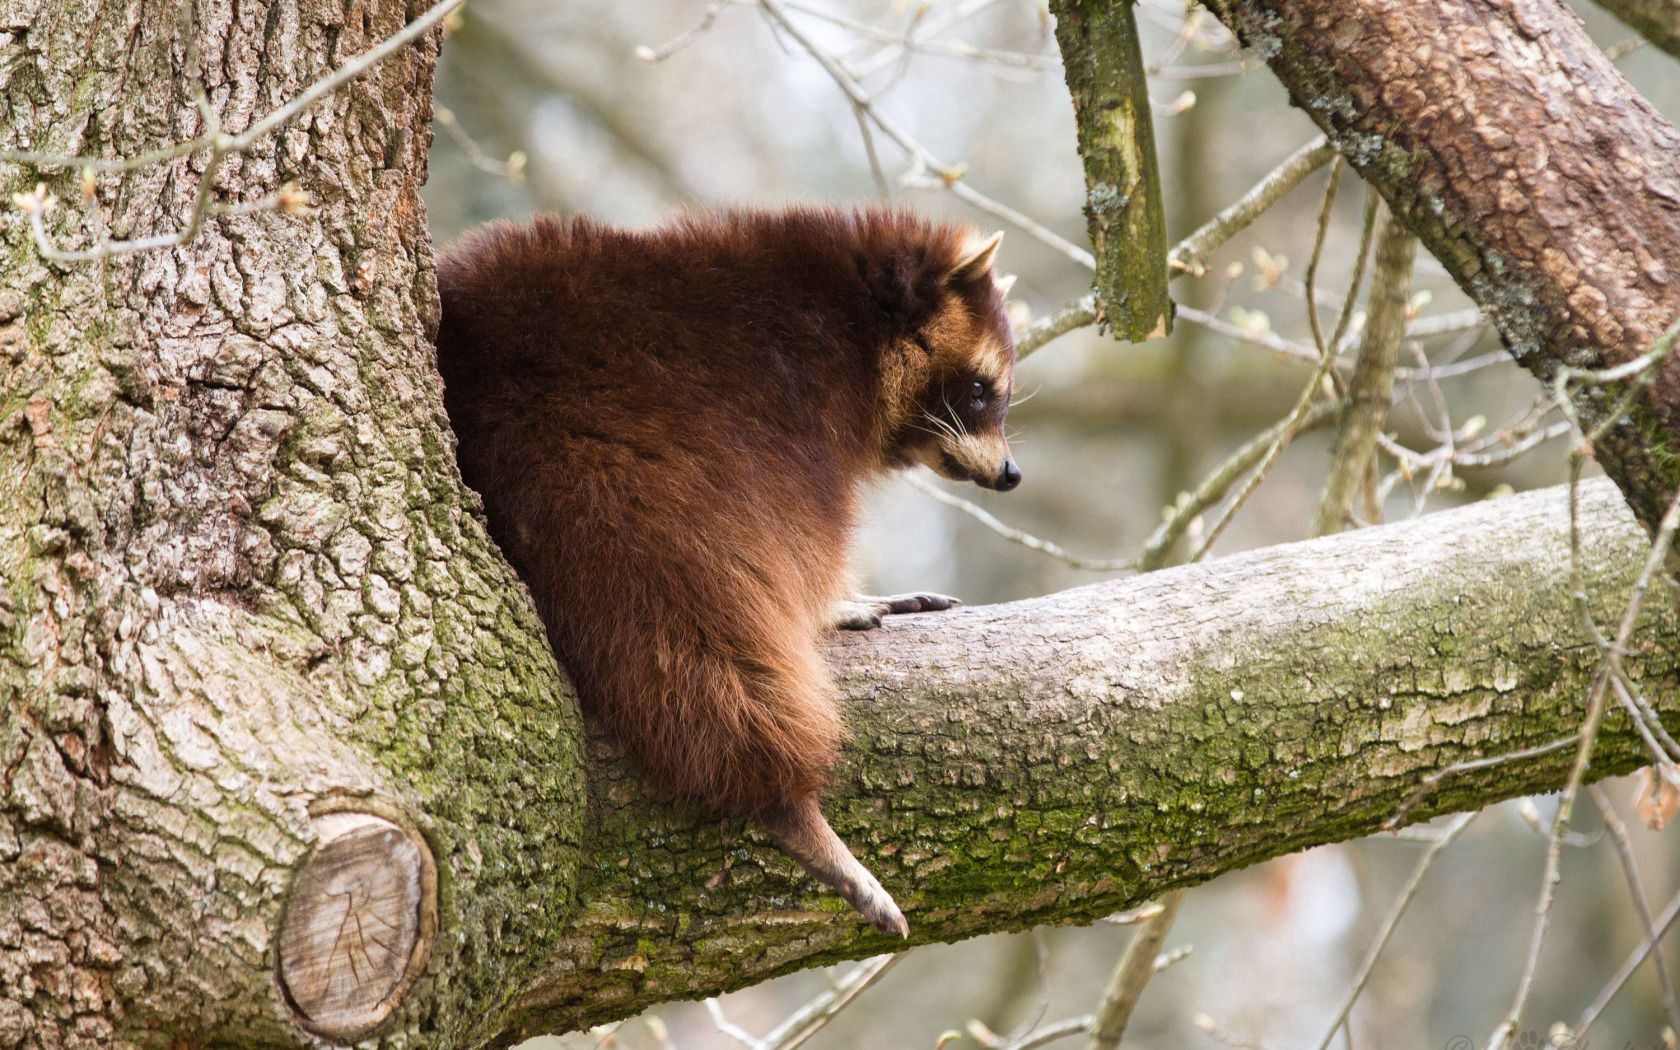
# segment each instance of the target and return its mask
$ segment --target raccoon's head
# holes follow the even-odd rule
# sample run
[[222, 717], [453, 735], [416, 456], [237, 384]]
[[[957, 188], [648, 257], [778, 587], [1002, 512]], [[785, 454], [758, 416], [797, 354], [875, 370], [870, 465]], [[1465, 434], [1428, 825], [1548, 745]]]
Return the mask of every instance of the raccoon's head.
[[954, 237], [942, 261], [937, 252], [915, 282], [914, 307], [903, 313], [882, 369], [886, 461], [893, 466], [925, 465], [949, 480], [972, 481], [988, 490], [1007, 491], [1019, 485], [1022, 475], [1012, 456], [1003, 430], [1012, 392], [1014, 345], [1005, 313], [1004, 296], [1014, 278], [996, 279], [991, 266], [1003, 234]]

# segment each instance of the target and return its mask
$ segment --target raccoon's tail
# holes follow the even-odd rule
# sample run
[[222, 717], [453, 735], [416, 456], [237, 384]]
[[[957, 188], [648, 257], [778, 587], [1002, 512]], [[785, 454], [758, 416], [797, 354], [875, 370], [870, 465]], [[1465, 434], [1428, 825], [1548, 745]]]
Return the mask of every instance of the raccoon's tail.
[[759, 815], [757, 821], [770, 836], [815, 878], [834, 890], [882, 932], [908, 938], [908, 925], [899, 907], [869, 870], [858, 861], [834, 831], [821, 811], [818, 795], [810, 792], [777, 809]]

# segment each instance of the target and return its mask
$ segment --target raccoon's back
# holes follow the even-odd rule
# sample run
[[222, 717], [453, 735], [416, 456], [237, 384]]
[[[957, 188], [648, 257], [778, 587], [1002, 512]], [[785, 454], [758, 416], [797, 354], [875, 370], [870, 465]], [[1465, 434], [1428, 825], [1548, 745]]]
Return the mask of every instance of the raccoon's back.
[[462, 474], [490, 502], [492, 491], [520, 484], [535, 463], [544, 464], [554, 484], [588, 484], [585, 475], [628, 473], [645, 489], [663, 488], [675, 512], [727, 511], [736, 501], [758, 513], [773, 507], [795, 529], [802, 518], [829, 540], [850, 521], [854, 448], [838, 437], [855, 431], [865, 382], [832, 371], [841, 356], [823, 345], [826, 332], [780, 283], [777, 269], [728, 241], [689, 228], [636, 234], [581, 219], [539, 218], [526, 227], [492, 222], [443, 255], [437, 271], [442, 308], [437, 344], [448, 412], [459, 439]]

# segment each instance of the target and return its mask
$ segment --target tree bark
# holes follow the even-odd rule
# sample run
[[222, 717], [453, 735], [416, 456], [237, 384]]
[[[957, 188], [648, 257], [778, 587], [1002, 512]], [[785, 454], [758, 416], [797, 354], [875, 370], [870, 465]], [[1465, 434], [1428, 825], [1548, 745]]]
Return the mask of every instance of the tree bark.
[[[758, 837], [643, 800], [633, 771], [584, 733], [523, 590], [489, 543], [457, 475], [427, 337], [437, 313], [419, 186], [436, 39], [423, 40], [222, 169], [217, 196], [248, 200], [296, 177], [318, 202], [313, 215], [220, 217], [187, 246], [80, 268], [43, 264], [14, 213], [0, 236], [0, 1047], [498, 1044], [889, 947]], [[1565, 516], [1556, 492], [1006, 606], [916, 618], [831, 644], [854, 735], [829, 808], [836, 824], [908, 906], [917, 941], [1094, 916], [1274, 854], [1372, 831], [1433, 768], [1561, 737], [1574, 727], [1593, 654], [1575, 627], [1565, 577]], [[199, 132], [173, 0], [0, 0], [0, 147], [131, 155]], [[235, 132], [405, 22], [400, 2], [199, 3], [208, 102]], [[176, 228], [188, 212], [201, 157], [98, 181], [101, 202], [118, 237]], [[1605, 616], [1622, 600], [1644, 545], [1613, 493], [1595, 486], [1586, 509], [1590, 589]], [[1553, 754], [1452, 779], [1415, 816], [1557, 785], [1568, 756]], [[1677, 610], [1658, 594], [1627, 662], [1654, 690], [1674, 687]], [[1611, 720], [1594, 774], [1624, 771], [1641, 758], [1630, 729]], [[78, 199], [77, 175], [0, 166], [4, 191], [45, 179], [63, 201]], [[78, 225], [59, 208], [53, 229], [73, 244]]]
[[[505, 985], [528, 979], [541, 953], [532, 950], [573, 908], [583, 811], [580, 725], [524, 590], [489, 541], [457, 475], [429, 339], [437, 310], [421, 186], [428, 143], [435, 34], [324, 100], [220, 172], [217, 199], [252, 200], [296, 178], [315, 201], [314, 214], [214, 218], [188, 246], [68, 269], [43, 264], [17, 211], [6, 210], [0, 261], [0, 1047], [207, 1043], [211, 1039], [300, 1046], [305, 1035], [276, 989], [275, 941], [283, 899], [330, 822], [364, 810], [419, 838], [439, 860], [441, 932], [390, 1023], [394, 1031], [468, 1032]], [[178, 0], [0, 1], [0, 147], [128, 157], [204, 130], [182, 73], [188, 48]], [[237, 132], [401, 28], [410, 13], [401, 0], [264, 2], [196, 2], [206, 92], [226, 131]], [[117, 237], [175, 230], [187, 219], [203, 155], [100, 181], [101, 202]], [[79, 172], [0, 166], [1, 200], [43, 178], [63, 203], [50, 216], [55, 233], [75, 246]], [[394, 989], [423, 941], [418, 935], [390, 977]], [[369, 962], [367, 953], [337, 957], [332, 973]], [[316, 994], [310, 974], [293, 974], [298, 995]]]
[[[1587, 36], [1577, 16], [1555, 0], [1212, 0], [1209, 7], [1267, 62], [1300, 106], [1491, 318], [1517, 360], [1546, 382], [1560, 366], [1615, 366], [1639, 356], [1680, 316], [1680, 133], [1642, 98]], [[1654, 529], [1680, 483], [1680, 354], [1671, 355], [1645, 399], [1598, 443], [1596, 453], [1646, 529]], [[1614, 400], [1612, 391], [1594, 387], [1573, 398], [1584, 419], [1596, 422]]]

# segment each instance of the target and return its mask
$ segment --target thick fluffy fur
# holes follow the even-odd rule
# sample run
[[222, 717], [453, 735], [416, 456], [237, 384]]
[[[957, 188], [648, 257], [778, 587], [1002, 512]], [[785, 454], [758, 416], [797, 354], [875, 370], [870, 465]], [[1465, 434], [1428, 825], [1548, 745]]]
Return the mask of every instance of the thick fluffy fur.
[[816, 643], [835, 603], [851, 597], [844, 559], [860, 480], [915, 461], [995, 487], [1009, 453], [1001, 435], [1014, 352], [989, 264], [995, 241], [978, 248], [969, 232], [894, 212], [799, 209], [687, 218], [653, 231], [622, 231], [583, 219], [486, 226], [445, 255], [438, 268], [443, 310], [437, 347], [463, 475], [483, 497], [492, 534], [531, 588], [558, 655], [575, 682], [587, 712], [610, 728], [661, 792], [761, 822], [804, 863], [886, 928], [904, 928], [896, 908], [833, 836], [815, 803], [843, 734]]

